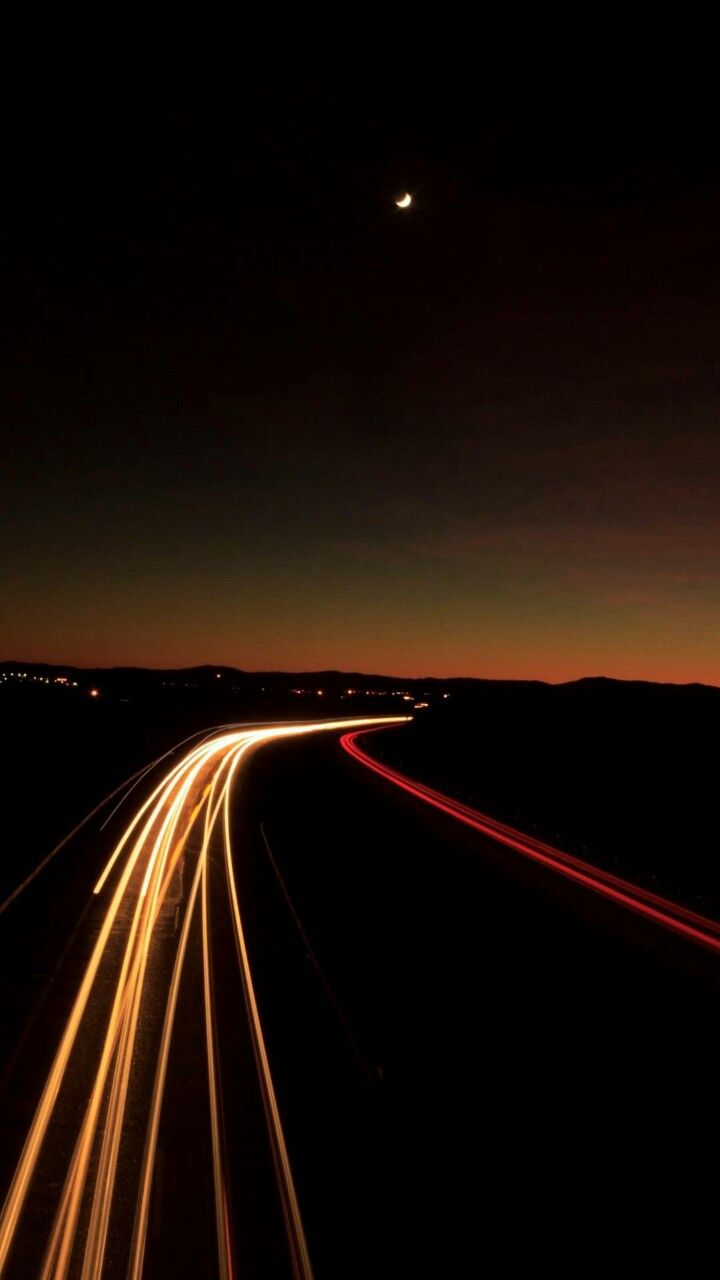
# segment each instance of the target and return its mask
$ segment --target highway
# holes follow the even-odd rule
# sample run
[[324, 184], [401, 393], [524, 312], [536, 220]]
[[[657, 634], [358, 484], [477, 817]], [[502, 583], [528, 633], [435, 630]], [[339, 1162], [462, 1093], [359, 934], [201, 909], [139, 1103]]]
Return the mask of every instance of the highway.
[[[718, 925], [460, 806], [374, 761], [367, 721], [223, 730], [160, 767], [132, 819], [118, 810], [118, 837], [81, 902], [77, 891], [99, 837], [94, 833], [71, 875], [64, 851], [8, 909], [11, 942], [2, 953], [19, 967], [44, 945], [50, 954], [70, 931], [48, 983], [30, 982], [32, 1018], [11, 1006], [3, 1117], [8, 1191], [0, 1221], [0, 1271], [7, 1276], [205, 1276], [332, 1277], [456, 1274], [503, 1273], [533, 1260], [563, 1272], [640, 1249], [647, 1264], [660, 1231], [663, 1258], [682, 1246], [686, 1265], [703, 1243], [713, 1189], [703, 1180], [703, 1156], [717, 1141]], [[31, 924], [52, 899], [45, 944]]]
[[[193, 926], [200, 933], [202, 1000], [194, 1036], [204, 1042], [217, 1260], [195, 1260], [225, 1280], [235, 1275], [220, 1077], [221, 1036], [213, 970], [210, 877], [224, 876], [241, 979], [241, 990], [281, 1212], [290, 1273], [299, 1280], [308, 1280], [312, 1271], [254, 989], [235, 877], [230, 801], [237, 772], [250, 751], [281, 736], [302, 735], [364, 723], [349, 721], [231, 731], [213, 736], [188, 750], [160, 781], [129, 822], [92, 890], [108, 902], [21, 1152], [0, 1217], [0, 1270], [4, 1275], [29, 1199], [35, 1198], [31, 1211], [32, 1233], [20, 1246], [22, 1272], [53, 1280], [76, 1274], [87, 1280], [123, 1270], [136, 1280], [143, 1274], [162, 1108], [185, 960]], [[51, 1180], [52, 1196], [43, 1195], [42, 1161], [46, 1146], [56, 1164], [59, 1144], [52, 1128], [61, 1129], [67, 1164], [62, 1181]], [[36, 1260], [38, 1200], [51, 1199], [48, 1238]], [[67, 1147], [69, 1093], [77, 1110], [83, 1115], [74, 1142]], [[108, 1258], [109, 1233], [119, 1188], [121, 1227], [116, 1226], [114, 1254]], [[137, 1055], [139, 1036], [154, 1043], [152, 1073], [147, 1071], [147, 1052]], [[131, 1169], [135, 1179], [133, 1219], [128, 1218], [127, 1187]], [[162, 974], [165, 998], [157, 998]], [[197, 1071], [194, 1084], [200, 1086], [203, 1071]]]

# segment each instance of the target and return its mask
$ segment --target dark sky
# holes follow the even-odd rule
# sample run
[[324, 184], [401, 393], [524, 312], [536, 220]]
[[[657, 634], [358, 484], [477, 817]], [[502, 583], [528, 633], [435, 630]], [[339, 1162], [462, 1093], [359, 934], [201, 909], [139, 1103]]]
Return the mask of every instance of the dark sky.
[[[401, 56], [377, 38], [361, 48], [350, 37], [283, 47], [250, 37], [163, 56], [102, 41], [78, 52], [18, 50], [4, 105], [3, 292], [3, 570], [0, 657], [106, 664], [181, 665], [207, 661], [253, 668], [335, 667], [417, 674], [571, 678], [585, 673], [720, 683], [720, 575], [718, 381], [720, 176], [717, 90], [689, 48], [650, 55], [639, 23], [598, 51], [586, 33], [494, 34], [481, 41], [438, 31]], [[415, 203], [404, 213], [392, 202], [407, 189]]]

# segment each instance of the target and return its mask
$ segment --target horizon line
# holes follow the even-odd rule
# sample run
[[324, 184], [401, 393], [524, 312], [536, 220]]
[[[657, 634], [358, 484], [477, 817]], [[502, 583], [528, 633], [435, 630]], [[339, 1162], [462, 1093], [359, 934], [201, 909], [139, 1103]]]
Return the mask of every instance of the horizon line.
[[718, 690], [720, 685], [700, 680], [667, 680], [637, 677], [608, 676], [602, 673], [590, 674], [557, 680], [520, 676], [435, 675], [401, 676], [391, 672], [351, 670], [333, 667], [299, 668], [254, 668], [238, 667], [225, 663], [202, 662], [184, 666], [150, 666], [132, 663], [118, 663], [110, 665], [83, 665], [53, 660], [28, 660], [8, 658], [0, 660], [0, 669], [11, 667], [45, 667], [76, 671], [107, 672], [133, 671], [150, 673], [199, 671], [204, 670], [228, 671], [242, 676], [307, 676], [334, 675], [345, 677], [379, 678], [400, 683], [431, 681], [439, 683], [459, 682], [508, 683], [533, 684], [554, 687], [592, 681], [606, 681], [614, 683], [647, 684], [680, 688], [699, 687]]

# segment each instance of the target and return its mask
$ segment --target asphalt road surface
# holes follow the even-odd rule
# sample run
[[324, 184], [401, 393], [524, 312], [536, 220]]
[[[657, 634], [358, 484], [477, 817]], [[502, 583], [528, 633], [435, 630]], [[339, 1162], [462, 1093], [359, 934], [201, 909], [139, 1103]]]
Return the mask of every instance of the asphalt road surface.
[[341, 749], [338, 730], [254, 743], [231, 735], [179, 753], [176, 774], [152, 801], [95, 895], [93, 889], [134, 813], [170, 773], [165, 761], [101, 833], [96, 824], [76, 838], [0, 916], [4, 996], [2, 1172], [8, 1195], [0, 1224], [2, 1276], [359, 1277], [506, 1275], [531, 1266], [573, 1275], [597, 1265], [646, 1269], [661, 1263], [696, 1270], [713, 1237], [714, 1186], [705, 1169], [718, 1138], [716, 1013], [720, 966], [711, 924], [686, 932], [528, 856], [379, 776]]

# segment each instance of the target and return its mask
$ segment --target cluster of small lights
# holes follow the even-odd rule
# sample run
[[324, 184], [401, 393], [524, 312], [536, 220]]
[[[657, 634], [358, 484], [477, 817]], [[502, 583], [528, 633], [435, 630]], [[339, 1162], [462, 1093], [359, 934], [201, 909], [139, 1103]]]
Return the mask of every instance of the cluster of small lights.
[[[406, 690], [394, 690], [360, 689], [348, 687], [340, 694], [341, 700], [350, 697], [388, 697], [399, 698], [408, 703], [413, 703], [414, 710], [429, 706], [429, 701], [415, 701], [415, 696]], [[0, 672], [0, 683], [15, 680], [26, 681], [38, 684], [59, 686], [69, 688], [79, 688], [78, 682], [66, 676], [57, 676], [53, 677], [32, 675], [25, 671]], [[296, 687], [289, 690], [293, 695], [300, 696], [323, 697], [326, 691], [321, 688], [302, 688]], [[161, 687], [195, 689], [199, 686], [193, 682], [161, 681]], [[100, 690], [92, 687], [88, 692], [90, 697], [97, 698], [100, 694]], [[238, 692], [242, 691], [240, 686], [233, 685], [232, 690]], [[451, 695], [444, 691], [441, 696], [446, 700]], [[222, 679], [221, 673], [215, 673], [215, 679]]]
[[[412, 703], [415, 709], [428, 706], [430, 702], [426, 701], [415, 702], [415, 696], [406, 690], [387, 690], [347, 688], [340, 694], [341, 700], [350, 697], [385, 697], [399, 698], [408, 703]], [[302, 696], [323, 696], [325, 691], [321, 689], [296, 688], [289, 690], [293, 695]], [[446, 699], [450, 697], [450, 693], [443, 693], [441, 698]]]
[[57, 685], [69, 688], [78, 688], [78, 682], [70, 680], [69, 678], [64, 676], [50, 677], [35, 675], [29, 675], [27, 672], [19, 671], [17, 672], [4, 672], [0, 673], [0, 681], [18, 680], [47, 685]]

